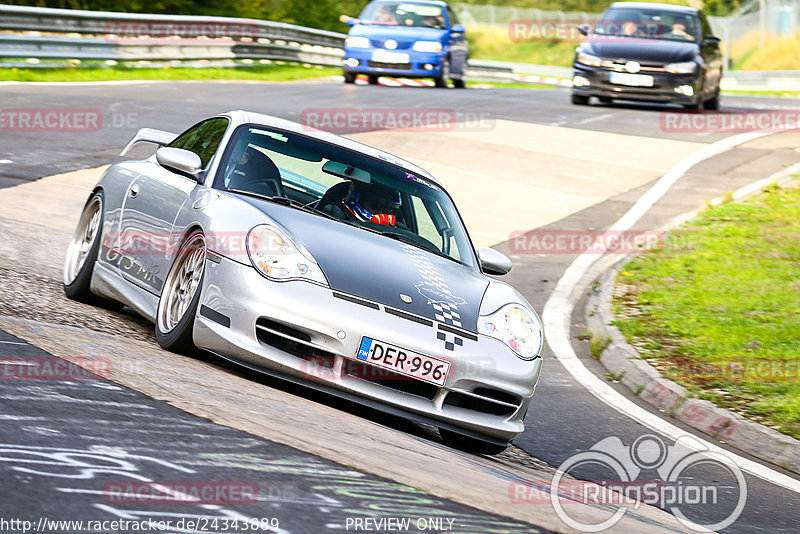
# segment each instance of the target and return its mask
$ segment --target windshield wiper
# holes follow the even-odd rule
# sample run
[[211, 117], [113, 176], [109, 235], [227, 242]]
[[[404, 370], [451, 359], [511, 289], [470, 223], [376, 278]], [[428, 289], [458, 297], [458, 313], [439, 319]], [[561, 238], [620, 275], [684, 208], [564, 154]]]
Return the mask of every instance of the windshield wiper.
[[287, 197], [277, 196], [271, 196], [244, 190], [229, 188], [227, 191], [265, 200], [302, 210], [303, 211], [338, 221], [339, 219], [329, 214], [309, 208], [301, 202]]
[[442, 252], [437, 249], [426, 246], [411, 238], [402, 233], [389, 231], [375, 231], [376, 233], [411, 245], [426, 251], [428, 251], [440, 256], [459, 263], [464, 263]]

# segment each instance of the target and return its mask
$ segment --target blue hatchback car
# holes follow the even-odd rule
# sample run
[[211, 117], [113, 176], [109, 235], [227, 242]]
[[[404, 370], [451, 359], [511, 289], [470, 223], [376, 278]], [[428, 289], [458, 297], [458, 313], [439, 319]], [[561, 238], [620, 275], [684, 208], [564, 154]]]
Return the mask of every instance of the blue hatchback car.
[[464, 87], [468, 50], [464, 26], [459, 23], [453, 11], [445, 2], [436, 0], [413, 0], [404, 2], [395, 0], [375, 0], [367, 5], [357, 19], [342, 15], [341, 20], [352, 26], [345, 43], [343, 65], [345, 83], [353, 83], [358, 74], [367, 74], [370, 84], [376, 84], [379, 76], [392, 76], [408, 78], [433, 78], [437, 87], [446, 87], [450, 80], [455, 87]]

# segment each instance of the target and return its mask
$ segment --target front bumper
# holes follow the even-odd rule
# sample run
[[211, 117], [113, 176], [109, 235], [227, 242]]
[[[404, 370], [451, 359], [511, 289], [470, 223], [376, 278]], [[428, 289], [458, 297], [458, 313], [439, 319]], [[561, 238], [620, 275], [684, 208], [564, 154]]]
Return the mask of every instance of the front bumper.
[[[613, 70], [606, 68], [592, 67], [576, 63], [574, 63], [573, 81], [577, 75], [589, 81], [589, 85], [580, 87], [573, 86], [573, 94], [583, 96], [590, 96], [663, 103], [692, 104], [697, 103], [699, 87], [698, 74], [673, 74], [661, 71], [641, 72], [653, 76], [654, 82], [653, 87], [643, 87], [629, 86], [611, 83], [610, 77]], [[678, 89], [687, 85], [692, 88], [693, 94], [688, 96]]]
[[[524, 430], [523, 420], [528, 409], [541, 368], [541, 357], [531, 361], [520, 360], [504, 343], [485, 336], [463, 333], [461, 344], [448, 351], [436, 325], [428, 326], [388, 312], [385, 306], [357, 299], [311, 283], [301, 281], [273, 282], [263, 277], [252, 267], [222, 257], [218, 263], [207, 261], [198, 314], [194, 326], [194, 340], [196, 345], [250, 366], [350, 398], [357, 397], [374, 406], [386, 406], [390, 411], [497, 442], [509, 442]], [[451, 361], [450, 370], [443, 387], [379, 370], [355, 359], [363, 335], [428, 356]]]
[[[438, 77], [441, 73], [446, 53], [426, 53], [405, 49], [397, 52], [408, 54], [410, 60], [406, 63], [386, 63], [373, 60], [373, 53], [379, 49], [369, 48], [355, 49], [346, 47], [343, 62], [343, 71], [358, 74], [367, 74], [413, 78]], [[347, 61], [358, 61], [358, 65], [348, 65]]]

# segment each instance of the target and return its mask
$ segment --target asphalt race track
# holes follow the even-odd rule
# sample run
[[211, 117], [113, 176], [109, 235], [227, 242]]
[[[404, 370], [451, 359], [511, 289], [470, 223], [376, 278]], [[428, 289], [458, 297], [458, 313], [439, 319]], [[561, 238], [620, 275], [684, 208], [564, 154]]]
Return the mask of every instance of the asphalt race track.
[[[514, 269], [506, 278], [540, 311], [575, 254], [530, 254], [508, 245], [510, 234], [539, 230], [596, 230], [610, 227], [658, 178], [688, 156], [730, 134], [665, 131], [664, 108], [637, 104], [572, 106], [565, 90], [447, 89], [350, 85], [326, 81], [293, 83], [0, 84], [2, 109], [67, 108], [101, 110], [104, 124], [94, 132], [0, 132], [0, 228], [7, 237], [0, 245], [0, 357], [100, 355], [124, 371], [108, 380], [93, 377], [74, 382], [1, 380], [0, 518], [110, 519], [157, 513], [164, 517], [278, 518], [287, 533], [353, 529], [347, 521], [385, 516], [451, 518], [456, 532], [565, 531], [547, 503], [510, 503], [508, 485], [522, 481], [547, 481], [555, 466], [613, 435], [628, 445], [653, 431], [601, 402], [573, 378], [546, 348], [544, 370], [522, 436], [499, 459], [480, 458], [444, 447], [433, 430], [203, 358], [194, 359], [160, 352], [146, 323], [134, 316], [66, 302], [59, 285], [63, 253], [91, 177], [36, 180], [120, 161], [117, 154], [139, 127], [178, 131], [209, 115], [232, 109], [247, 109], [298, 121], [308, 110], [367, 108], [449, 109], [466, 125], [453, 131], [425, 133], [364, 130], [347, 134], [426, 166], [451, 191], [478, 245], [491, 245], [513, 257]], [[711, 199], [799, 163], [800, 134], [789, 132], [752, 140], [693, 166], [637, 224], [635, 229], [654, 230]], [[196, 481], [246, 481], [259, 487], [258, 503], [246, 505], [163, 506], [154, 510], [109, 504], [102, 485], [127, 477], [140, 481], [169, 480], [170, 475]], [[725, 532], [800, 532], [800, 494], [769, 481], [746, 473], [747, 499], [740, 517]], [[665, 513], [643, 507], [617, 526], [618, 531], [686, 531]], [[721, 485], [719, 505], [695, 508], [695, 517], [712, 523], [733, 509], [740, 488]], [[724, 96], [724, 109], [793, 109], [788, 99]], [[605, 371], [589, 354], [588, 342], [572, 343], [583, 363], [601, 377]], [[719, 472], [701, 466], [691, 474], [696, 480], [717, 484]], [[571, 323], [574, 336], [584, 329], [583, 303], [577, 302]], [[91, 459], [99, 473], [84, 478], [74, 459]], [[586, 479], [603, 479], [603, 472], [587, 470]], [[621, 395], [638, 402], [626, 389], [614, 384]], [[237, 414], [237, 406], [258, 416]], [[676, 420], [671, 423], [702, 437]]]

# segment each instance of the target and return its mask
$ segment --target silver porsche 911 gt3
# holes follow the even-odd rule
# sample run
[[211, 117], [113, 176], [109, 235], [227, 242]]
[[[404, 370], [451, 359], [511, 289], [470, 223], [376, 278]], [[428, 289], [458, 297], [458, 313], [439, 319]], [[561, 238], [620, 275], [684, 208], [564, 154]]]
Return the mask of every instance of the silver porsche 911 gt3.
[[154, 322], [157, 340], [163, 348], [180, 352], [200, 348], [241, 364], [440, 428], [443, 439], [455, 446], [483, 452], [499, 452], [524, 429], [523, 422], [540, 372], [543, 335], [540, 321], [531, 306], [513, 287], [485, 276], [505, 274], [512, 267], [508, 258], [490, 248], [475, 250], [451, 198], [429, 173], [411, 163], [351, 140], [264, 115], [235, 111], [204, 120], [179, 135], [142, 128], [122, 152], [143, 141], [161, 146], [151, 158], [112, 165], [100, 179], [85, 206], [65, 261], [64, 286], [68, 297], [87, 302], [124, 304]]

